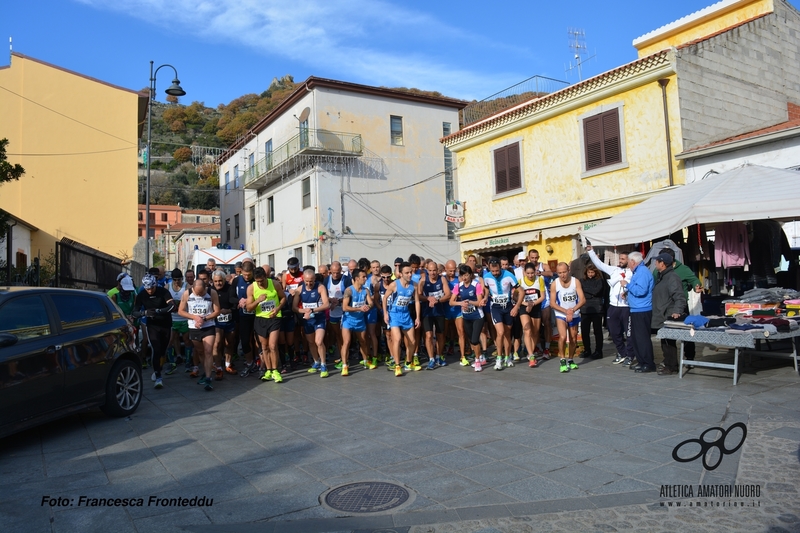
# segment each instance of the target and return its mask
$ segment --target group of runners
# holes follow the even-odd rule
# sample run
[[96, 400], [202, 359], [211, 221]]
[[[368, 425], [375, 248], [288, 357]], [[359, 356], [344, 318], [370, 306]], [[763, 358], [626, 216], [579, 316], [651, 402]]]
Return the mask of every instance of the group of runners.
[[[264, 381], [282, 382], [286, 374], [307, 366], [307, 371], [326, 379], [332, 366], [345, 378], [355, 365], [371, 370], [383, 365], [398, 377], [408, 372], [447, 366], [450, 357], [480, 373], [494, 351], [494, 370], [512, 367], [526, 357], [529, 367], [538, 367], [540, 360], [549, 359], [553, 318], [557, 324], [560, 373], [574, 370], [580, 307], [585, 303], [579, 280], [571, 276], [568, 264], [560, 262], [554, 275], [534, 248], [512, 259], [489, 257], [482, 266], [472, 254], [461, 265], [452, 260], [442, 264], [412, 254], [407, 260], [396, 258], [394, 267], [364, 258], [348, 263], [301, 267], [296, 257], [288, 260], [287, 270], [276, 276], [270, 266], [257, 267], [250, 259], [236, 265], [235, 274], [217, 268], [212, 259], [200, 272], [174, 270], [168, 278], [162, 269], [150, 269], [137, 293], [130, 278], [121, 273], [117, 286], [108, 293], [132, 319], [141, 321], [147, 365], [152, 364], [155, 388], [163, 388], [162, 373], [173, 374], [180, 364], [209, 391], [227, 374], [245, 377], [256, 374]], [[236, 359], [244, 358], [237, 370]]]

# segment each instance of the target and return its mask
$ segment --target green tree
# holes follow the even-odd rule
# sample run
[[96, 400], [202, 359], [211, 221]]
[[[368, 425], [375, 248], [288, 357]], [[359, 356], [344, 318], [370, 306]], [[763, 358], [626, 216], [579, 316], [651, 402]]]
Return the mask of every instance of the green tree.
[[[18, 181], [24, 175], [25, 171], [21, 165], [17, 164], [12, 164], [7, 161], [6, 148], [9, 143], [7, 137], [0, 140], [0, 185], [12, 181]], [[7, 231], [7, 223], [9, 219], [9, 214], [0, 209], [0, 241], [5, 238]]]

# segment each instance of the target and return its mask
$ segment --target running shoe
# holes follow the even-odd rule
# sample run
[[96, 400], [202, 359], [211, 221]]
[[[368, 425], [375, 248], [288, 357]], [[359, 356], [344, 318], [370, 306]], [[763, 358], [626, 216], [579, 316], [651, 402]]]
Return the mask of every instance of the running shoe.
[[314, 362], [312, 366], [306, 371], [309, 373], [315, 373], [319, 371], [321, 367], [319, 362]]
[[156, 381], [157, 377], [155, 372], [154, 371], [151, 375], [151, 381]]
[[394, 365], [394, 369], [395, 377], [399, 377], [403, 375], [403, 371], [401, 365]]
[[569, 358], [568, 363], [570, 370], [574, 370], [580, 368], [577, 366], [579, 365], [575, 363], [573, 359], [570, 359]]
[[215, 373], [215, 381], [219, 381], [223, 380], [224, 377], [224, 373], [221, 367], [217, 367]]
[[187, 359], [187, 361], [185, 367], [185, 372], [191, 372], [193, 369], [194, 368], [192, 364], [191, 359]]
[[623, 360], [622, 365], [625, 366], [630, 366], [633, 362], [632, 358], [631, 357], [627, 357]]
[[282, 383], [283, 381], [283, 379], [280, 372], [276, 371], [274, 371], [273, 374], [273, 379], [275, 383]]
[[329, 373], [326, 366], [322, 365], [320, 368], [320, 377], [323, 378], [327, 378], [329, 375]]
[[480, 362], [478, 359], [472, 366], [474, 367], [474, 371], [476, 372], [480, 372], [482, 371], [482, 367]]
[[480, 362], [482, 365], [486, 365], [487, 363], [486, 357], [485, 355], [481, 355], [480, 358]]
[[377, 358], [373, 358], [372, 360], [368, 361], [365, 362], [365, 367], [369, 370], [376, 369], [377, 367]]
[[[512, 354], [513, 358], [513, 362], [516, 362], [520, 360], [520, 357], [517, 351]], [[513, 363], [510, 365], [508, 366], [513, 366]]]
[[622, 355], [618, 353], [612, 363], [613, 364], [619, 364], [623, 363], [625, 359]]
[[504, 361], [506, 367], [513, 367], [514, 365], [514, 359], [510, 357], [506, 357]]
[[155, 382], [155, 386], [154, 387], [155, 389], [159, 389], [163, 388], [163, 383], [161, 378], [157, 378]]
[[239, 374], [242, 377], [246, 377], [255, 370], [255, 364], [256, 363], [252, 362], [250, 363], [246, 363], [243, 369]]
[[226, 366], [225, 368], [225, 372], [232, 375], [236, 375], [237, 373], [235, 369], [231, 366]]
[[419, 358], [417, 354], [416, 353], [413, 357], [413, 366], [415, 367], [420, 366]]
[[529, 366], [530, 368], [534, 368], [539, 366], [539, 364], [536, 358], [535, 357], [533, 358], [529, 358]]
[[430, 359], [428, 364], [427, 367], [428, 370], [434, 370], [436, 366], [436, 359]]
[[497, 356], [499, 357], [496, 357], [496, 361], [494, 367], [494, 369], [498, 371], [503, 369], [503, 366], [501, 357]]
[[266, 370], [262, 376], [260, 377], [261, 381], [269, 381], [273, 376], [273, 371], [271, 370]]
[[291, 370], [291, 368], [289, 364], [284, 364], [281, 369], [280, 374], [286, 374], [290, 372]]
[[199, 375], [199, 368], [196, 366], [194, 366], [190, 374], [190, 378], [197, 378]]
[[149, 365], [147, 360], [144, 360], [142, 363], [142, 368], [145, 369], [149, 368]]
[[388, 371], [394, 371], [398, 365], [392, 360], [390, 360], [385, 365]]
[[444, 355], [443, 355], [439, 357], [439, 361], [438, 362], [439, 366], [443, 367], [447, 366], [447, 363]]
[[341, 370], [343, 366], [343, 364], [341, 360], [337, 360], [339, 361], [335, 362], [334, 366], [337, 370]]
[[201, 385], [205, 383], [206, 377], [204, 373], [200, 376], [200, 378], [197, 383], [197, 384]]
[[341, 376], [345, 377], [349, 376], [349, 368], [347, 365], [343, 365], [341, 369]]
[[561, 359], [560, 362], [560, 372], [565, 373], [570, 371], [570, 368], [568, 364], [566, 359]]
[[543, 360], [548, 360], [552, 357], [550, 352], [548, 348], [545, 348], [542, 353], [541, 356]]
[[173, 363], [169, 363], [165, 366], [164, 373], [167, 375], [171, 375], [175, 373], [177, 369], [177, 364]]
[[462, 356], [460, 363], [461, 366], [470, 366], [470, 364], [466, 357]]
[[206, 378], [204, 385], [204, 390], [207, 391], [213, 391], [213, 387], [211, 378]]
[[403, 370], [406, 372], [414, 371], [418, 371], [421, 370], [421, 366], [417, 365], [414, 365], [412, 360], [412, 362], [409, 366], [409, 363], [405, 363], [403, 366]]

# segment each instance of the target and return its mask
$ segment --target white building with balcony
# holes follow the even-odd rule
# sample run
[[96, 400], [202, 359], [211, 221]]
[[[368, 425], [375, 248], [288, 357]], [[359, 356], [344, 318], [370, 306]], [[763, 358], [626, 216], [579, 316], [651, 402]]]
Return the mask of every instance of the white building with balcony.
[[290, 257], [299, 257], [301, 264], [315, 265], [364, 257], [391, 264], [396, 256], [407, 257], [412, 253], [441, 261], [458, 256], [459, 248], [453, 227], [443, 220], [446, 202], [457, 199], [453, 176], [454, 160], [438, 139], [456, 131], [464, 101], [312, 77], [306, 80], [280, 105], [251, 129], [248, 135], [220, 157], [220, 218], [222, 239], [236, 249], [243, 243], [259, 265], [268, 264], [282, 270]]

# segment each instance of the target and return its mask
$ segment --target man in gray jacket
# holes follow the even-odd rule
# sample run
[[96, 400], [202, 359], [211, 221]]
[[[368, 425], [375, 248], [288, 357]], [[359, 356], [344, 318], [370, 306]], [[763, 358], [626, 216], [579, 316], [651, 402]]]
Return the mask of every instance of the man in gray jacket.
[[[654, 286], [652, 297], [652, 314], [651, 329], [657, 330], [664, 326], [666, 320], [677, 319], [686, 314], [687, 302], [681, 279], [673, 270], [673, 257], [668, 254], [662, 253], [655, 257], [655, 264], [659, 274]], [[658, 375], [671, 375], [678, 372], [677, 347], [675, 339], [661, 339], [661, 345], [664, 356], [663, 367], [658, 370]]]

